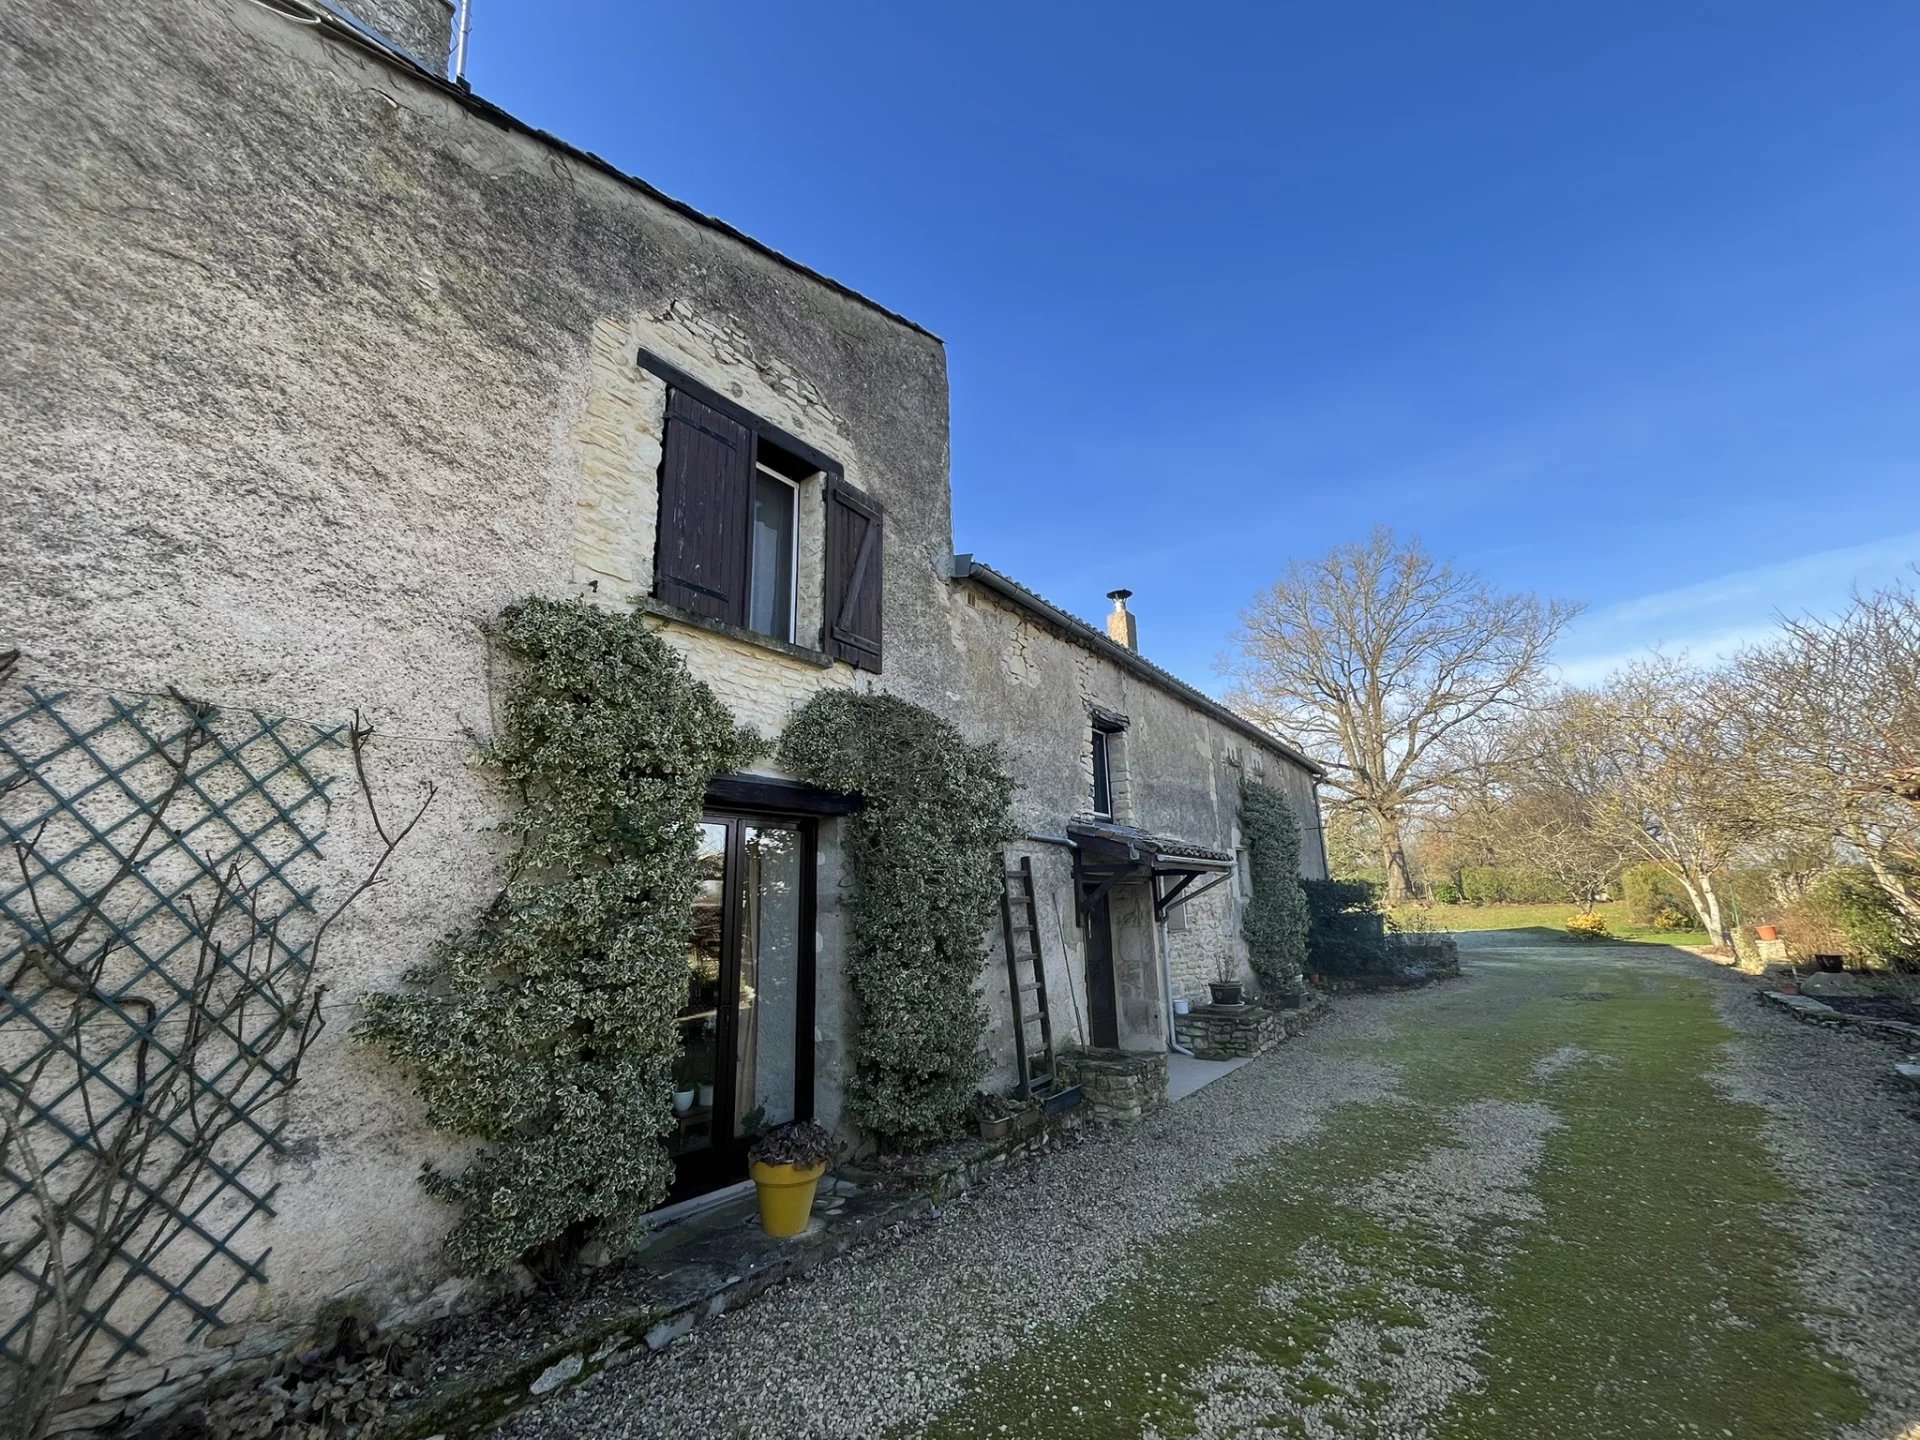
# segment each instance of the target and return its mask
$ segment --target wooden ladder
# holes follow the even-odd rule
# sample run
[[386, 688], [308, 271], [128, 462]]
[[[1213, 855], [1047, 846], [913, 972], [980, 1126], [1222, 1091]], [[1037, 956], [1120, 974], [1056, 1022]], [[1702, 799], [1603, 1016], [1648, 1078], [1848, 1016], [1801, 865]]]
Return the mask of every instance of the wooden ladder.
[[[1055, 1066], [1031, 857], [1021, 857], [1017, 868], [1003, 868], [1002, 909], [1019, 1080], [1018, 1095], [1030, 1099], [1051, 1089], [1055, 1080]], [[1037, 1025], [1037, 1036], [1028, 1028]]]

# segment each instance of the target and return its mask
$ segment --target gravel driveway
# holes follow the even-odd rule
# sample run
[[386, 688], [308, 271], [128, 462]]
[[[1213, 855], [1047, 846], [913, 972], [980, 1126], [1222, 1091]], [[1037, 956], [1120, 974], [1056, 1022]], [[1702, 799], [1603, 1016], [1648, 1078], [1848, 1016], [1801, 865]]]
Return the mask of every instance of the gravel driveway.
[[1493, 934], [1463, 937], [1464, 980], [1412, 994], [1343, 998], [1332, 1020], [1144, 1123], [1000, 1176], [903, 1241], [855, 1254], [634, 1366], [606, 1374], [508, 1424], [522, 1437], [1245, 1436], [1537, 1437], [1712, 1436], [1920, 1440], [1920, 1121], [1890, 1083], [1890, 1051], [1760, 1010], [1745, 983], [1683, 953], [1650, 946], [1577, 946]]

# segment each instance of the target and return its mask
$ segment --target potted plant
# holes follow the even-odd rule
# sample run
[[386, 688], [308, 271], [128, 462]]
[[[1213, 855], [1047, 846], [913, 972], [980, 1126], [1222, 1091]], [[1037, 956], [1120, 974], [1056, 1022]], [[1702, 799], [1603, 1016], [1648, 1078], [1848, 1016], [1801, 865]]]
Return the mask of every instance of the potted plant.
[[1284, 980], [1278, 989], [1277, 996], [1279, 1008], [1289, 1010], [1302, 1008], [1307, 998], [1308, 990], [1305, 981], [1297, 974]]
[[760, 1133], [749, 1150], [749, 1171], [756, 1187], [762, 1226], [767, 1234], [783, 1238], [799, 1235], [806, 1228], [820, 1177], [839, 1150], [838, 1137], [816, 1122], [809, 1120], [776, 1125]]
[[1223, 1007], [1237, 1007], [1243, 1004], [1243, 986], [1239, 978], [1237, 958], [1230, 948], [1222, 951], [1217, 958], [1215, 978], [1209, 982], [1212, 1004]]
[[1012, 1105], [1002, 1097], [984, 1092], [976, 1092], [970, 1107], [980, 1138], [989, 1141], [1003, 1139], [1009, 1134], [1013, 1124], [1014, 1112]]
[[1040, 1104], [1032, 1102], [1015, 1102], [1018, 1106], [1013, 1117], [1013, 1130], [1016, 1135], [1025, 1136], [1040, 1128], [1044, 1121], [1044, 1112]]

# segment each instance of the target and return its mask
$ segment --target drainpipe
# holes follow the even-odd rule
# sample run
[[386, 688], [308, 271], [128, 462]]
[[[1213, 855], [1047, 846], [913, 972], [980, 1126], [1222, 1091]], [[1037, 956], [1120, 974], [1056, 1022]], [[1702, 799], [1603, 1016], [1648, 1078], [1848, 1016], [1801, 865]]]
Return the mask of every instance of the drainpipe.
[[[1157, 914], [1157, 906], [1153, 928], [1156, 944], [1156, 956], [1163, 982], [1168, 1046], [1171, 1052], [1194, 1058], [1193, 1052], [1178, 1042], [1171, 977], [1170, 953], [1167, 941], [1166, 921]], [[1150, 881], [1148, 902], [1152, 903]]]

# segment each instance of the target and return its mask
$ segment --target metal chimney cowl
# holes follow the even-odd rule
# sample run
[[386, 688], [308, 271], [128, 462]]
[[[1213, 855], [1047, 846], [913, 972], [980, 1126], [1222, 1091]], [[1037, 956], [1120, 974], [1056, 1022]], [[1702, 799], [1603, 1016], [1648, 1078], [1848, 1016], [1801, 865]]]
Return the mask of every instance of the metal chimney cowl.
[[1107, 592], [1107, 597], [1114, 602], [1114, 609], [1106, 616], [1106, 632], [1113, 641], [1133, 651], [1138, 652], [1138, 635], [1136, 618], [1126, 605], [1133, 592], [1123, 588]]

